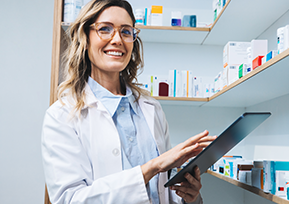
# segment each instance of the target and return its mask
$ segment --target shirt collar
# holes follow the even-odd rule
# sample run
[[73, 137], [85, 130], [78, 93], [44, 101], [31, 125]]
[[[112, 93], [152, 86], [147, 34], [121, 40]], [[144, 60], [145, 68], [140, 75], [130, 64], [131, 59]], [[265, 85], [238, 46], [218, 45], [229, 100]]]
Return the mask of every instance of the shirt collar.
[[126, 94], [125, 96], [115, 95], [103, 87], [93, 79], [90, 77], [89, 77], [87, 82], [92, 91], [96, 98], [100, 100], [103, 104], [110, 114], [112, 116], [113, 116], [117, 109], [122, 98], [127, 98], [134, 112], [134, 113], [138, 114], [137, 107], [137, 103], [136, 103], [134, 95], [133, 95], [131, 90], [127, 85], [126, 88]]

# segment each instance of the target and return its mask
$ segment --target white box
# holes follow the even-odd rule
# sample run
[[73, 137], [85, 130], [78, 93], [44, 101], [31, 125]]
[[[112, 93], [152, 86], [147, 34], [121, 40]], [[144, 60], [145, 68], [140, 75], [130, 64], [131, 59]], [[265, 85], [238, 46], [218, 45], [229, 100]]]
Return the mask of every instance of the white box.
[[202, 78], [197, 76], [194, 76], [193, 79], [193, 97], [203, 97], [202, 90]]
[[204, 87], [204, 97], [206, 98], [210, 97], [210, 84], [205, 84]]
[[214, 83], [211, 83], [210, 86], [209, 97], [213, 96], [215, 92], [215, 90]]
[[224, 68], [223, 69], [221, 77], [221, 90], [225, 88], [226, 86], [227, 88], [228, 82], [228, 66]]
[[289, 48], [289, 25], [285, 25], [287, 26], [279, 28], [277, 30], [277, 42], [278, 50], [278, 54], [282, 53], [283, 51]]
[[181, 73], [181, 97], [192, 97], [193, 93], [193, 80], [192, 71], [182, 70]]
[[251, 43], [249, 42], [240, 42], [230, 41], [224, 46], [223, 53], [223, 67], [225, 67], [229, 64], [239, 64], [239, 65], [247, 62], [248, 61], [247, 57], [248, 58], [247, 50], [251, 45]]
[[252, 40], [251, 43], [251, 56], [253, 61], [256, 57], [261, 56], [266, 56], [268, 52], [268, 40]]
[[221, 78], [222, 72], [217, 73], [219, 74], [214, 78], [214, 93], [216, 93], [220, 91], [221, 89]]
[[162, 20], [163, 22], [163, 15], [161, 14], [155, 13], [151, 13], [151, 26], [161, 26], [163, 25]]
[[169, 76], [168, 80], [169, 88], [169, 96], [174, 97], [180, 97], [181, 95], [181, 74], [180, 70], [169, 70]]
[[151, 77], [151, 96], [158, 96], [159, 89], [158, 80], [158, 76], [154, 75], [152, 76]]
[[234, 82], [239, 79], [239, 67], [240, 65], [233, 64], [229, 64], [228, 67], [227, 74], [228, 72], [227, 78], [228, 76], [228, 85], [232, 84]]
[[174, 70], [169, 70], [169, 75], [168, 79], [169, 87], [169, 95], [170, 97], [174, 97]]

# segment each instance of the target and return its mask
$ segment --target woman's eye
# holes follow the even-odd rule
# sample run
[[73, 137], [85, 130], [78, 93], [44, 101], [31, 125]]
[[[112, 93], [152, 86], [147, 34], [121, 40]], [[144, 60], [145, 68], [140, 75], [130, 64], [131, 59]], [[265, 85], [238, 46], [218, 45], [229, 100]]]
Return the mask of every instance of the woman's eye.
[[103, 26], [99, 28], [98, 31], [103, 32], [111, 32], [112, 28], [109, 26]]
[[128, 28], [123, 28], [122, 31], [123, 34], [128, 35], [132, 35], [132, 29]]

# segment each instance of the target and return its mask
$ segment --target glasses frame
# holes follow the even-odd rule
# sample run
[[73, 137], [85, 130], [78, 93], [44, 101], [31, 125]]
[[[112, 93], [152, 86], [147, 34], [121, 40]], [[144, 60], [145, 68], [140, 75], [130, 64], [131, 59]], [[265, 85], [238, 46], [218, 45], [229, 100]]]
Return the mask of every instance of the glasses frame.
[[[115, 27], [113, 24], [105, 22], [100, 22], [98, 23], [94, 23], [89, 27], [93, 27], [96, 32], [96, 33], [102, 40], [109, 41], [115, 36], [116, 32], [118, 32], [121, 38], [124, 42], [132, 43], [137, 39], [138, 35], [140, 32], [141, 31], [137, 28], [127, 25], [126, 26], [128, 26], [132, 28], [136, 31], [135, 34], [136, 36], [134, 40], [132, 41], [128, 41], [124, 40], [122, 35], [120, 31], [122, 31], [120, 30], [124, 28], [122, 27], [126, 27], [125, 26]], [[103, 39], [100, 35], [97, 29], [97, 26], [101, 24], [108, 24], [112, 26], [113, 28], [113, 32], [110, 38], [106, 39]]]

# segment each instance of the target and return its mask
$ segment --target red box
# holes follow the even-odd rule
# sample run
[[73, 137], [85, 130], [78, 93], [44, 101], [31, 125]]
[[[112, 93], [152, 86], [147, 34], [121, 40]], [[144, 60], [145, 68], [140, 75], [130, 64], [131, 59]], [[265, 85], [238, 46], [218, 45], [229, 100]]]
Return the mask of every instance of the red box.
[[159, 85], [159, 96], [168, 96], [169, 92], [169, 85], [165, 82], [160, 82]]
[[259, 56], [255, 58], [252, 62], [252, 66], [253, 70], [259, 66], [262, 65], [262, 58], [265, 56]]

